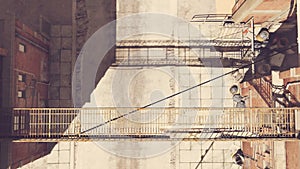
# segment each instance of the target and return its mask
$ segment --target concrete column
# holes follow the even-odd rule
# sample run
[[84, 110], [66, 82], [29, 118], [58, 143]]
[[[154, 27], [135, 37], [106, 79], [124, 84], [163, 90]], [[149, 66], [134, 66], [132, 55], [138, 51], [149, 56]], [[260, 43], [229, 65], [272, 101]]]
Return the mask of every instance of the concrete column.
[[285, 142], [283, 141], [275, 141], [274, 144], [274, 154], [275, 164], [274, 169], [286, 169], [286, 155]]
[[50, 107], [72, 107], [71, 94], [71, 85], [72, 65], [73, 49], [74, 51], [73, 44], [73, 29], [72, 25], [53, 25], [51, 29], [51, 34], [50, 57], [50, 80], [49, 99], [49, 103], [48, 101]]

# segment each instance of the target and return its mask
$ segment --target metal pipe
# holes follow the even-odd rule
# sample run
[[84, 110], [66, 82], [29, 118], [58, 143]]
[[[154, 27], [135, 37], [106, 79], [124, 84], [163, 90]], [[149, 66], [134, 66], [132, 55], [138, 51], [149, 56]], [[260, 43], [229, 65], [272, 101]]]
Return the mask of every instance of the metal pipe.
[[36, 79], [36, 75], [32, 73], [22, 70], [15, 68], [13, 69], [17, 72], [18, 72], [32, 76], [33, 76], [34, 79]]
[[48, 113], [49, 111], [48, 118], [48, 137], [51, 138], [51, 109], [49, 109]]
[[252, 57], [251, 61], [252, 65], [251, 64], [252, 74], [256, 73], [255, 72], [254, 69], [254, 67], [255, 69], [254, 64], [255, 51], [254, 44], [255, 35], [254, 30], [255, 32], [254, 23], [254, 17], [251, 17], [251, 26], [252, 30], [251, 43]]
[[296, 81], [288, 82], [285, 88], [285, 90], [288, 90], [289, 87], [295, 85], [299, 85], [300, 84], [300, 80]]

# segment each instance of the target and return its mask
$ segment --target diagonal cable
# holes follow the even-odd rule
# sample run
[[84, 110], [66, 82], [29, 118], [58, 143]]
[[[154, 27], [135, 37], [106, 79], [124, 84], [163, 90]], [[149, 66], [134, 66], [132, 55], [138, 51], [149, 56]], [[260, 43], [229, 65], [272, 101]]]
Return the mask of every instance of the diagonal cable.
[[135, 110], [131, 111], [127, 113], [111, 119], [104, 122], [100, 124], [83, 131], [79, 134], [82, 134], [90, 131], [105, 125], [111, 122], [127, 116], [131, 114], [135, 113], [141, 110], [156, 104], [160, 102], [164, 101], [171, 98], [186, 92], [203, 85], [218, 79], [233, 73], [241, 69], [247, 68], [248, 67], [252, 65], [263, 61], [266, 59], [268, 59], [278, 54], [293, 48], [294, 47], [296, 47], [293, 45], [291, 45], [287, 48], [285, 48], [272, 54], [268, 57], [263, 58], [251, 63], [245, 65], [235, 69], [231, 71], [220, 75], [208, 80], [196, 85], [186, 89], [173, 94], [161, 99], [146, 105]]
[[205, 151], [203, 155], [202, 154], [200, 160], [195, 168], [195, 169], [199, 169], [198, 168], [202, 162], [209, 151], [212, 147], [214, 143], [214, 140], [210, 145]]

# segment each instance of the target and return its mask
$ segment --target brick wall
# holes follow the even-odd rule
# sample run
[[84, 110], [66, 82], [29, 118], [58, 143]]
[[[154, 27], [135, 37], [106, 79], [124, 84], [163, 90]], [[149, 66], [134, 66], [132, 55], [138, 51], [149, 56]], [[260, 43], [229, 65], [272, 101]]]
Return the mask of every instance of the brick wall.
[[241, 95], [243, 96], [247, 96], [246, 102], [246, 106], [249, 107], [268, 107], [268, 106], [264, 100], [262, 98], [256, 89], [251, 85], [247, 82], [245, 82], [240, 85], [241, 89]]
[[[13, 55], [14, 63], [13, 79], [15, 86], [11, 88], [13, 88], [13, 95], [14, 103], [13, 107], [45, 107], [47, 106], [49, 78], [48, 75], [48, 61], [49, 41], [36, 32], [32, 31], [29, 27], [23, 24], [19, 21], [16, 21], [16, 35], [13, 48], [14, 52], [14, 57]], [[13, 169], [23, 165], [36, 159], [46, 154], [47, 150], [47, 143], [11, 143], [11, 149], [12, 161], [11, 168]]]
[[30, 28], [24, 25], [17, 21], [16, 24], [16, 35], [14, 45], [15, 54], [14, 59], [14, 79], [16, 86], [14, 91], [15, 99], [15, 103], [14, 107], [45, 107], [47, 104], [49, 79], [48, 76], [48, 56], [49, 44], [48, 40], [47, 40], [37, 33], [32, 31]]
[[[265, 161], [269, 162], [273, 168], [277, 169], [283, 169], [285, 168], [290, 169], [299, 168], [300, 164], [299, 159], [300, 146], [299, 142], [278, 141], [278, 142], [267, 141], [263, 142], [243, 142], [243, 149], [244, 153], [254, 157], [258, 162], [248, 159], [247, 158], [243, 167], [243, 168], [247, 169], [256, 168], [256, 166], [262, 166]], [[298, 67], [296, 68], [292, 68], [288, 70], [279, 73], [279, 78], [283, 80], [283, 82], [287, 89], [295, 98], [291, 97], [290, 100], [292, 103], [299, 104], [300, 96], [300, 68]], [[264, 101], [256, 90], [248, 83], [246, 82], [240, 85], [243, 96], [250, 96], [247, 102], [249, 107], [251, 98], [252, 107], [265, 107], [267, 106]], [[259, 152], [264, 145], [264, 144], [268, 144], [271, 148], [273, 146], [270, 152], [270, 155], [265, 153], [260, 156]], [[273, 161], [270, 157], [274, 157]]]
[[[294, 98], [291, 98], [291, 101], [299, 105], [300, 97], [300, 83], [297, 82], [300, 82], [300, 67], [296, 67], [298, 68], [292, 68], [288, 70], [282, 72], [281, 71], [279, 75], [282, 80], [283, 78], [284, 83], [286, 86], [288, 85], [288, 89], [294, 96]], [[289, 85], [287, 84], [291, 84]]]

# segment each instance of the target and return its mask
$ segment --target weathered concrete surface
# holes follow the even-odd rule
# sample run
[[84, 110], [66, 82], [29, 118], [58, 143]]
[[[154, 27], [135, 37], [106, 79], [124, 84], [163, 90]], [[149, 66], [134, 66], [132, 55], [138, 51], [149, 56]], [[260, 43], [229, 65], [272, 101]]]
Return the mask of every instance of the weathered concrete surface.
[[[101, 60], [97, 58], [91, 62], [96, 64], [87, 63], [86, 67], [94, 67], [98, 68], [95, 73], [90, 76], [83, 76], [80, 78], [81, 82], [88, 81], [92, 84], [88, 87], [81, 86], [82, 90], [85, 90], [77, 97], [76, 95], [76, 100], [80, 101], [74, 101], [76, 107], [81, 107], [84, 103], [89, 101], [89, 96], [99, 81], [104, 75], [106, 71], [109, 67], [114, 61], [114, 57], [115, 53], [114, 47], [116, 34], [116, 27], [112, 26], [108, 31], [109, 33], [103, 35], [99, 38], [105, 38], [106, 43], [111, 43], [113, 44], [108, 52], [106, 52]], [[108, 24], [116, 20], [116, 0], [109, 1], [103, 0], [86, 0], [85, 3], [88, 17], [86, 22], [82, 23], [87, 26], [87, 33], [86, 37], [89, 38]], [[93, 49], [102, 49], [106, 44], [99, 42], [93, 44]], [[96, 55], [100, 55], [99, 53], [94, 51], [93, 54], [89, 54], [90, 59], [94, 53]], [[95, 47], [95, 45], [99, 45], [99, 47]], [[77, 63], [75, 66], [77, 69], [76, 65], [80, 67]], [[89, 43], [87, 39], [86, 44]], [[95, 74], [95, 77], [92, 76]], [[78, 70], [73, 70], [76, 71]]]
[[[85, 105], [86, 107], [95, 106], [142, 106], [157, 100], [163, 97], [182, 90], [221, 74], [231, 69], [191, 68], [176, 68], [172, 67], [154, 68], [117, 68], [109, 68], [105, 75], [101, 80], [91, 96], [91, 103]], [[89, 159], [89, 157], [79, 155], [84, 153], [78, 153], [80, 159], [85, 158], [77, 164], [82, 166], [86, 166], [93, 161], [97, 161], [97, 156], [104, 160], [90, 168], [97, 168], [96, 166], [102, 165], [108, 168], [181, 168], [194, 168], [199, 156], [194, 154], [198, 151], [194, 147], [187, 150], [181, 150], [176, 146], [166, 153], [150, 158], [142, 159], [117, 157], [104, 152], [100, 153], [91, 147], [81, 148], [80, 143], [77, 150], [94, 151], [89, 154], [97, 154], [94, 160]], [[157, 12], [177, 16], [183, 19], [190, 20], [194, 14], [203, 13], [215, 13], [217, 7], [214, 1], [160, 1], [156, 0], [148, 1], [128, 1], [117, 1], [117, 18], [143, 12]], [[230, 77], [222, 79], [176, 97], [172, 100], [168, 100], [155, 106], [181, 106], [185, 107], [198, 106], [206, 107], [215, 106], [221, 106], [230, 107], [233, 105], [231, 97], [228, 90], [234, 81]], [[128, 23], [124, 25], [117, 25], [117, 37], [121, 34], [126, 34], [126, 31], [131, 31], [143, 29], [143, 24], [148, 20], [133, 20], [132, 23]], [[122, 152], [127, 151], [138, 152], [142, 155], [144, 150], [140, 144], [119, 144], [114, 142], [110, 144]], [[230, 159], [230, 155], [225, 155], [225, 159], [221, 159], [215, 156], [207, 159], [223, 161], [227, 159], [227, 163]], [[212, 161], [210, 163], [204, 164], [203, 168], [220, 168], [220, 164], [213, 166]], [[233, 167], [231, 163], [221, 167], [225, 168], [229, 168]], [[230, 147], [219, 143], [224, 150]], [[171, 35], [175, 30], [169, 30]], [[129, 39], [134, 39], [137, 37], [129, 37]], [[137, 38], [145, 38], [143, 35]], [[110, 161], [104, 164], [103, 161]]]
[[[50, 154], [42, 158], [24, 166], [21, 168], [28, 169], [36, 168], [59, 169], [80, 169], [85, 168], [89, 169], [108, 168], [115, 169], [113, 168], [122, 169], [137, 169], [141, 168], [146, 169], [150, 169], [154, 168], [161, 169], [194, 169], [205, 152], [212, 142], [206, 141], [200, 142], [181, 142], [173, 146], [172, 149], [167, 149], [163, 152], [154, 154], [150, 157], [131, 158], [118, 156], [113, 152], [109, 152], [98, 144], [86, 142], [75, 143], [73, 142], [61, 142], [56, 145]], [[199, 166], [199, 168], [212, 169], [218, 168], [231, 169], [238, 169], [239, 167], [232, 163], [231, 156], [240, 146], [240, 142], [215, 142], [212, 147], [203, 160], [203, 161]], [[119, 147], [120, 150], [127, 151], [137, 151], [136, 147], [131, 149], [123, 147]], [[131, 142], [132, 145], [138, 142]], [[105, 144], [110, 144], [110, 142], [105, 142]]]
[[[91, 98], [92, 102], [85, 106], [94, 106], [103, 107], [107, 106], [112, 107], [118, 106], [119, 107], [129, 107], [127, 106], [136, 107], [143, 106], [164, 97], [156, 97], [160, 93], [165, 97], [172, 94], [177, 91], [178, 92], [195, 85], [232, 70], [229, 68], [222, 68], [190, 67], [186, 68], [182, 67], [172, 68], [173, 67], [151, 68], [121, 68], [110, 68], [106, 73], [106, 78], [100, 81], [97, 88], [95, 89]], [[195, 89], [187, 92], [181, 95], [176, 96], [176, 102], [175, 106], [184, 107], [193, 107], [197, 106], [206, 107], [232, 107], [233, 105], [232, 96], [229, 91], [230, 86], [235, 83], [234, 78], [228, 76], [212, 82]], [[167, 106], [169, 101], [165, 101], [167, 102], [159, 106]], [[217, 102], [219, 104], [212, 105]]]
[[[124, 144], [124, 142], [117, 142], [95, 143], [76, 143], [73, 145], [67, 145], [64, 143], [59, 143], [49, 156], [45, 157], [47, 162], [39, 166], [47, 166], [47, 168], [56, 168], [63, 169], [67, 168], [78, 169], [85, 168], [90, 169], [99, 168], [137, 169], [142, 168], [148, 169], [152, 168], [163, 169], [167, 168], [178, 169], [191, 169], [195, 167], [201, 156], [209, 146], [210, 142], [182, 142], [176, 145], [168, 146], [162, 151], [154, 151], [164, 145], [160, 142], [156, 142], [152, 144], [145, 142], [143, 143], [131, 142]], [[117, 67], [111, 67], [107, 71], [99, 83], [91, 96], [91, 103], [86, 103], [85, 107], [96, 106], [142, 106], [174, 93], [185, 89], [199, 83], [231, 70], [221, 68], [217, 69], [190, 67], [159, 67], [155, 68], [143, 67], [138, 68], [136, 67], [127, 68]], [[221, 7], [216, 5], [217, 1], [205, 0], [160, 1], [158, 0], [145, 1], [129, 0], [121, 0], [117, 2], [117, 17], [125, 16], [136, 13], [145, 12], [158, 12], [177, 16], [183, 19], [190, 20], [194, 14], [205, 13], [214, 13]], [[155, 105], [158, 106], [175, 106], [192, 107], [203, 106], [201, 107], [219, 106], [232, 107], [233, 103], [228, 89], [235, 81], [230, 76], [200, 87], [174, 98]], [[238, 142], [229, 142], [227, 143], [219, 142], [214, 144], [213, 150], [209, 153], [201, 167], [206, 168], [232, 168], [236, 167], [231, 162], [231, 153], [240, 146]], [[142, 29], [143, 23], [147, 20], [140, 20], [124, 25], [118, 25], [117, 30], [117, 34], [121, 34], [129, 30]], [[98, 10], [110, 5], [99, 5], [90, 12], [101, 14]], [[92, 7], [95, 2], [89, 0], [87, 6]], [[127, 157], [115, 156], [116, 152], [118, 154], [127, 155]], [[62, 62], [68, 62], [68, 60], [58, 57]], [[62, 69], [63, 67], [55, 65], [57, 69]], [[92, 20], [96, 22], [99, 16]], [[61, 93], [54, 96], [61, 97]], [[92, 26], [96, 30], [98, 26]], [[131, 155], [137, 158], [130, 158]], [[228, 11], [232, 7], [227, 7]], [[173, 30], [169, 30], [171, 35]], [[61, 92], [58, 88], [56, 92]], [[67, 152], [69, 152], [69, 157], [67, 157]], [[218, 164], [213, 164], [217, 162], [221, 162]], [[57, 79], [57, 76], [52, 76]]]
[[50, 56], [49, 60], [50, 62], [50, 85], [48, 103], [49, 107], [72, 107], [71, 90], [71, 86], [72, 64], [72, 60], [74, 56], [72, 55], [72, 51], [75, 50], [72, 46], [72, 41], [76, 40], [72, 35], [72, 25], [53, 25], [51, 28]]

